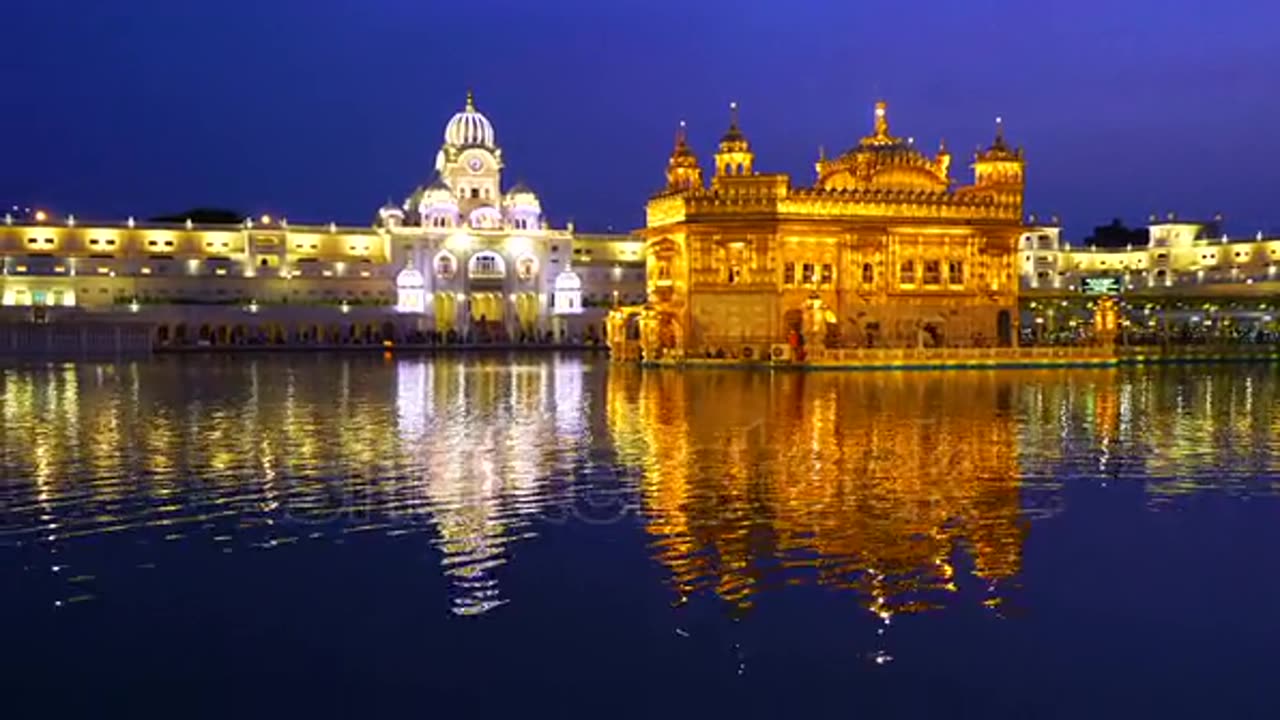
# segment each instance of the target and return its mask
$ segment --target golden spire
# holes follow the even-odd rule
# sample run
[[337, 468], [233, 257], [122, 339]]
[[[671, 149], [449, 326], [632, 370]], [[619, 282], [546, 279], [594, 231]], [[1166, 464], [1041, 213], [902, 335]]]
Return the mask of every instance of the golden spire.
[[889, 126], [887, 116], [887, 103], [883, 100], [876, 102], [875, 109], [875, 137], [878, 139], [889, 139]]
[[736, 101], [730, 101], [731, 121], [731, 128], [737, 128], [738, 124], [738, 105]]
[[1003, 147], [1005, 143], [1004, 135], [1003, 122], [1002, 116], [997, 116], [995, 120], [996, 124], [995, 139], [995, 146], [999, 147]]
[[468, 89], [466, 95], [466, 111], [470, 112], [474, 112], [476, 109], [474, 103], [474, 96], [472, 90]]

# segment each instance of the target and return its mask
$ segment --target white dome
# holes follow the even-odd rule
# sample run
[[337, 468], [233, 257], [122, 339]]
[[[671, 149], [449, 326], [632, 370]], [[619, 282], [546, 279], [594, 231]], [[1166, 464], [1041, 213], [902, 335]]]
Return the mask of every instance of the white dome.
[[582, 283], [578, 275], [570, 269], [566, 269], [557, 275], [555, 282], [555, 291], [576, 291], [581, 289]]
[[417, 288], [421, 288], [425, 286], [425, 279], [422, 273], [409, 264], [396, 276], [396, 284], [398, 289]]
[[512, 209], [526, 209], [540, 212], [541, 210], [539, 199], [534, 192], [522, 184], [518, 184], [507, 192], [504, 198], [504, 205]]
[[493, 127], [489, 120], [482, 114], [476, 110], [472, 94], [468, 91], [466, 106], [464, 110], [454, 115], [446, 126], [445, 139], [446, 144], [460, 147], [479, 146], [490, 148], [495, 147], [495, 135]]
[[434, 206], [442, 206], [450, 208], [456, 208], [457, 204], [456, 198], [452, 190], [442, 183], [438, 181], [434, 183], [423, 192], [420, 204], [425, 207]]

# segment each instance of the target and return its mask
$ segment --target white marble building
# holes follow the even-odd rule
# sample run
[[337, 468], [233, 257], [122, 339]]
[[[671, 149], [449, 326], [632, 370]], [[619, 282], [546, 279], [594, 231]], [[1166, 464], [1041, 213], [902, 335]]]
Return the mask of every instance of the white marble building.
[[571, 256], [573, 228], [551, 229], [544, 218], [537, 194], [520, 184], [502, 190], [503, 157], [491, 122], [477, 110], [472, 96], [468, 94], [465, 107], [448, 121], [431, 182], [416, 189], [399, 207], [389, 204], [379, 211], [378, 225], [389, 236], [391, 266], [397, 269], [397, 310], [420, 317], [420, 329], [514, 339], [564, 330], [567, 316], [581, 313], [581, 302], [563, 298], [556, 311], [557, 278], [564, 288]]

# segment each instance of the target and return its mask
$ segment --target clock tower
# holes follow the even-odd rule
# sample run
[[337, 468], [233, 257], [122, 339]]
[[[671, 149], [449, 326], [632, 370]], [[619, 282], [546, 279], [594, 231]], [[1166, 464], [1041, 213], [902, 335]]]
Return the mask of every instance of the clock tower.
[[493, 127], [487, 118], [476, 109], [473, 94], [468, 91], [465, 108], [455, 115], [446, 126], [444, 144], [437, 155], [436, 169], [441, 178], [456, 195], [460, 209], [465, 216], [474, 208], [482, 206], [496, 206], [501, 200], [501, 171], [503, 167], [501, 150], [496, 145]]

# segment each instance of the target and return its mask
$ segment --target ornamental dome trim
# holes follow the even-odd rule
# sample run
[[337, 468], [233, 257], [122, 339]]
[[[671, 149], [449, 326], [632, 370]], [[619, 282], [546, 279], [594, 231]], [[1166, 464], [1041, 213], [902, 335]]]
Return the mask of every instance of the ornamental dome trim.
[[488, 118], [476, 109], [472, 93], [468, 92], [465, 108], [453, 116], [446, 126], [444, 136], [445, 144], [456, 147], [481, 147], [492, 149], [496, 148], [494, 128]]
[[575, 272], [567, 268], [556, 275], [554, 286], [555, 290], [561, 292], [581, 290], [582, 286], [581, 278]]
[[412, 264], [409, 264], [396, 275], [396, 285], [398, 289], [415, 289], [425, 287], [425, 278], [421, 272], [415, 268]]

